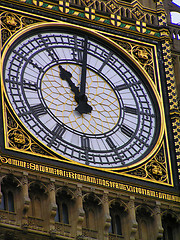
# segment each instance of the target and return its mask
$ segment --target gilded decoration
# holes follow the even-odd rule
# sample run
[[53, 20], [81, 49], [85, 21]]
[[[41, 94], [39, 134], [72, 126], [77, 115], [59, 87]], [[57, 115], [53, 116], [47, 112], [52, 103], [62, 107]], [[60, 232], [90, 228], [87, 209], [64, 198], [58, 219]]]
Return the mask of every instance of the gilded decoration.
[[116, 41], [115, 39], [114, 39], [118, 44], [129, 52], [139, 63], [149, 75], [154, 82], [155, 80], [154, 72], [153, 55], [153, 49], [150, 47], [148, 47], [140, 45], [125, 41], [121, 40]]
[[169, 40], [165, 40], [163, 44], [162, 43], [163, 55], [165, 70], [167, 85], [167, 86], [169, 101], [170, 112], [172, 117], [172, 124], [174, 136], [175, 149], [176, 153], [176, 157], [178, 160], [179, 162], [180, 156], [180, 127], [179, 108], [179, 104], [177, 96], [176, 81], [175, 83], [174, 71], [171, 53], [171, 49], [170, 45]]
[[[54, 2], [56, 1], [51, 1], [45, 0], [41, 1], [33, 0], [32, 1], [26, 0], [19, 0], [19, 2], [25, 3], [33, 5], [42, 10], [45, 9], [56, 12], [56, 14], [60, 14], [58, 12], [65, 14], [68, 16], [84, 18], [95, 21], [96, 23], [113, 25], [119, 27], [131, 30], [138, 32], [141, 29], [134, 21], [130, 23], [124, 22], [125, 18], [130, 19], [135, 19], [151, 25], [158, 25], [157, 14], [156, 10], [153, 12], [144, 7], [139, 3], [135, 2], [131, 3], [122, 2], [120, 3], [115, 0], [106, 0], [108, 1], [100, 0], [83, 0], [75, 1], [77, 0], [60, 1]], [[152, 31], [152, 28], [148, 26], [143, 28], [143, 33], [150, 35], [157, 36], [155, 37], [160, 37], [159, 30]], [[121, 23], [120, 20], [122, 18], [124, 19]], [[112, 18], [113, 15], [113, 20]]]
[[167, 170], [166, 161], [164, 155], [164, 150], [163, 145], [160, 150], [156, 156], [152, 159], [143, 165], [136, 169], [131, 171], [127, 172], [128, 174], [133, 175], [137, 177], [140, 177], [144, 179], [149, 179], [153, 181], [163, 182], [164, 183], [168, 183], [168, 174]]
[[10, 37], [19, 30], [31, 24], [38, 22], [37, 20], [27, 17], [26, 17], [22, 15], [9, 12], [5, 11], [7, 12], [3, 12], [0, 14], [1, 26], [1, 31], [2, 47], [4, 44], [8, 39]]
[[136, 19], [141, 20], [144, 16], [144, 14], [139, 7], [135, 7], [132, 11], [133, 15]]
[[7, 143], [8, 147], [13, 148], [11, 149], [17, 150], [34, 153], [48, 156], [52, 156], [48, 153], [43, 149], [29, 136], [25, 132], [19, 125], [12, 116], [8, 110], [9, 109], [6, 109], [7, 119]]

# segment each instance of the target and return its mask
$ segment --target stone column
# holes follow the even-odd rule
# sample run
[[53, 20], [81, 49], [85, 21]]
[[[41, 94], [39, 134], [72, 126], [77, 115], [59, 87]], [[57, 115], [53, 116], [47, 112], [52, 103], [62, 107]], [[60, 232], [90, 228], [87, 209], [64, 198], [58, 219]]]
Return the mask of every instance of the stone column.
[[75, 205], [76, 213], [74, 217], [75, 217], [74, 222], [76, 221], [76, 234], [77, 236], [81, 236], [82, 234], [82, 227], [84, 219], [85, 213], [83, 208], [82, 191], [82, 185], [80, 184], [77, 185], [76, 196], [76, 201]]
[[22, 186], [23, 202], [23, 211], [22, 226], [23, 228], [27, 228], [28, 226], [28, 217], [27, 213], [30, 205], [30, 201], [28, 187], [28, 174], [27, 172], [23, 172], [23, 177], [21, 183], [22, 181]]
[[130, 240], [135, 240], [135, 236], [138, 228], [138, 224], [136, 220], [135, 204], [134, 203], [135, 198], [136, 197], [132, 196], [131, 195], [130, 200], [128, 204], [129, 222], [129, 226]]
[[156, 206], [154, 210], [154, 221], [155, 219], [154, 226], [155, 236], [156, 238], [154, 239], [163, 239], [163, 231], [164, 231], [162, 226], [161, 215], [160, 205], [161, 205], [159, 201], [156, 201]]
[[1, 191], [2, 185], [1, 187], [2, 181], [2, 177], [0, 177], [0, 203], [1, 205], [2, 197], [2, 189]]
[[49, 216], [50, 214], [49, 219], [50, 217], [49, 225], [50, 223], [49, 228], [50, 232], [53, 233], [55, 229], [55, 219], [57, 208], [56, 199], [55, 184], [55, 179], [51, 178], [50, 180], [49, 187]]
[[102, 239], [107, 240], [109, 239], [108, 235], [109, 231], [109, 228], [111, 224], [111, 218], [109, 208], [109, 202], [108, 195], [108, 191], [104, 191], [102, 202], [102, 212], [103, 216], [102, 217], [103, 223], [102, 223], [104, 227], [104, 234], [103, 232], [104, 238]]

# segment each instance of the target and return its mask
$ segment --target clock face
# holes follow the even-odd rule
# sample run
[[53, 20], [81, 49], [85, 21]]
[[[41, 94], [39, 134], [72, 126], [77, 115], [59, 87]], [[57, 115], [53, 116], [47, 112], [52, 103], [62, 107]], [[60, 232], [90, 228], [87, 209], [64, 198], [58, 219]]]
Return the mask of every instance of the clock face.
[[157, 119], [161, 119], [159, 103], [156, 95], [144, 75], [123, 57], [122, 52], [100, 35], [79, 29], [52, 24], [51, 26], [35, 27], [26, 31], [20, 36], [13, 40], [11, 46], [4, 55], [3, 78], [7, 95], [17, 115], [23, 123], [36, 138], [65, 158], [87, 165], [100, 168], [119, 168], [131, 165], [145, 159], [153, 150], [160, 132]]

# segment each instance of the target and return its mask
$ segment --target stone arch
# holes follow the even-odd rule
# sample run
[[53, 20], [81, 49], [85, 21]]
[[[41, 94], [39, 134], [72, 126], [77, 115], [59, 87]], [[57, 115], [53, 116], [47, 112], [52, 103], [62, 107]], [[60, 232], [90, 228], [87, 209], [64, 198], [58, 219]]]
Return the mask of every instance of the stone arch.
[[72, 190], [65, 186], [61, 186], [63, 187], [58, 187], [55, 192], [56, 192], [56, 203], [57, 207], [56, 211], [55, 220], [56, 224], [71, 224], [73, 218], [73, 214], [75, 201], [75, 194]]
[[111, 201], [110, 199], [109, 206], [117, 204], [119, 204], [120, 207], [125, 209], [123, 210], [126, 212], [128, 212], [128, 206], [123, 200], [119, 199], [112, 199]]
[[48, 189], [46, 185], [40, 181], [36, 180], [37, 181], [33, 181], [29, 183], [29, 191], [33, 191], [40, 194], [48, 194]]
[[100, 228], [102, 223], [101, 218], [102, 202], [101, 198], [94, 193], [95, 192], [91, 192], [89, 193], [85, 193], [82, 198], [83, 200], [83, 209], [85, 213], [83, 224], [83, 234], [88, 235], [90, 236], [88, 237], [97, 237], [98, 231], [96, 231]]
[[19, 202], [20, 201], [16, 201], [19, 199], [19, 190], [22, 189], [22, 184], [18, 178], [16, 177], [11, 173], [1, 177], [0, 191], [1, 205], [1, 210], [5, 210], [11, 212], [16, 212], [18, 208]]
[[87, 193], [82, 196], [83, 201], [92, 201], [96, 203], [98, 205], [102, 205], [102, 201], [100, 197], [95, 194], [96, 193], [90, 192], [92, 193]]
[[47, 212], [43, 210], [46, 205], [46, 202], [48, 194], [48, 190], [45, 184], [37, 180], [29, 183], [29, 187], [28, 192], [29, 190], [30, 205], [28, 213], [29, 213], [31, 217], [42, 219], [46, 213]]
[[147, 215], [151, 217], [153, 217], [154, 213], [153, 214], [153, 209], [148, 206], [149, 205], [141, 204], [143, 205], [138, 205], [136, 208], [136, 214], [143, 214]]
[[128, 224], [126, 220], [127, 220], [128, 208], [127, 204], [123, 201], [120, 199], [112, 199], [109, 203], [110, 213], [111, 219], [111, 223], [110, 227], [109, 232], [110, 237], [113, 237], [115, 235], [119, 236], [123, 235], [124, 236], [126, 235], [125, 230], [126, 229], [127, 229], [126, 225]]
[[5, 184], [10, 186], [18, 188], [23, 186], [22, 185], [22, 184], [20, 180], [12, 174], [8, 174], [1, 177], [1, 184]]
[[148, 206], [145, 204], [141, 204], [136, 207], [136, 218], [138, 225], [138, 238], [142, 240], [154, 239], [154, 233], [153, 228], [154, 230], [154, 223], [153, 225], [154, 219], [154, 214], [153, 209]]
[[70, 188], [63, 186], [56, 189], [56, 196], [59, 195], [65, 195], [70, 199], [75, 199], [75, 194]]
[[162, 212], [161, 217], [162, 215], [162, 226], [164, 231], [163, 234], [164, 239], [169, 239], [173, 240], [177, 238], [174, 237], [179, 235], [180, 223], [180, 215], [177, 215], [174, 211], [170, 210], [165, 210], [167, 211]]

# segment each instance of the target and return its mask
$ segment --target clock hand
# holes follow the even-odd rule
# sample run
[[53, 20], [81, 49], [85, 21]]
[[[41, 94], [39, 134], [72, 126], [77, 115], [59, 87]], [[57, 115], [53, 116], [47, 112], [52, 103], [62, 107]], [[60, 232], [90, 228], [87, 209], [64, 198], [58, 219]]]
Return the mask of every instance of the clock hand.
[[60, 75], [61, 79], [66, 80], [70, 87], [72, 92], [75, 94], [75, 100], [79, 105], [74, 109], [77, 111], [81, 114], [86, 113], [90, 113], [92, 109], [92, 107], [88, 104], [87, 103], [87, 98], [85, 94], [82, 96], [80, 96], [79, 88], [75, 86], [75, 85], [70, 78], [72, 77], [72, 74], [68, 71], [64, 69], [61, 65], [59, 65]]
[[79, 100], [79, 104], [77, 108], [76, 109], [79, 113], [83, 114], [84, 113], [91, 113], [92, 109], [92, 107], [87, 103], [88, 101], [88, 99], [86, 95], [85, 96], [86, 84], [86, 76], [87, 60], [87, 42], [88, 40], [87, 35], [84, 40], [84, 44], [83, 57], [81, 77], [80, 89]]
[[78, 104], [79, 102], [79, 88], [75, 86], [75, 85], [70, 78], [72, 77], [72, 74], [68, 71], [64, 69], [61, 65], [59, 65], [60, 75], [61, 79], [66, 80], [70, 87], [72, 92], [75, 94], [75, 100]]
[[84, 40], [84, 46], [83, 55], [83, 59], [82, 64], [83, 62], [82, 67], [81, 77], [80, 90], [80, 95], [85, 95], [86, 83], [86, 75], [87, 59], [87, 35]]

